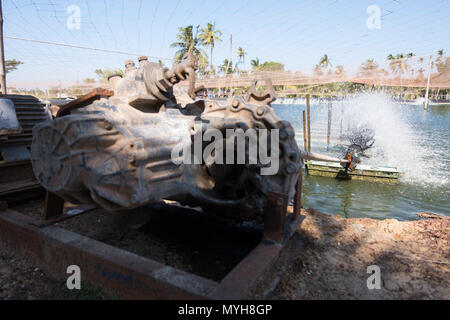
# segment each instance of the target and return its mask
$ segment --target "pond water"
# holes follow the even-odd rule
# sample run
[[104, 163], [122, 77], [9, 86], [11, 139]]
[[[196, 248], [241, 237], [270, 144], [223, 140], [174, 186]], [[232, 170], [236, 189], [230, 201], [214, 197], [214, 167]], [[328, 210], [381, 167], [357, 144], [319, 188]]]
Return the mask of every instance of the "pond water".
[[[429, 106], [426, 112], [421, 105], [404, 105], [393, 102], [383, 94], [365, 94], [346, 100], [332, 102], [331, 141], [329, 149], [327, 145], [328, 102], [311, 101], [311, 151], [327, 155], [338, 156], [339, 152], [333, 151], [333, 146], [348, 143], [344, 135], [353, 127], [369, 127], [374, 133], [375, 144], [368, 152], [369, 158], [361, 157], [361, 164], [377, 165], [397, 167], [402, 173], [398, 184], [389, 184], [360, 181], [346, 181], [323, 177], [316, 177], [304, 175], [302, 201], [304, 207], [309, 207], [332, 214], [339, 214], [346, 217], [394, 218], [401, 220], [418, 219], [416, 212], [427, 211], [450, 215], [450, 106]], [[299, 146], [303, 150], [303, 134], [302, 111], [307, 109], [305, 104], [272, 104], [278, 116], [291, 122], [296, 132], [296, 139]]]

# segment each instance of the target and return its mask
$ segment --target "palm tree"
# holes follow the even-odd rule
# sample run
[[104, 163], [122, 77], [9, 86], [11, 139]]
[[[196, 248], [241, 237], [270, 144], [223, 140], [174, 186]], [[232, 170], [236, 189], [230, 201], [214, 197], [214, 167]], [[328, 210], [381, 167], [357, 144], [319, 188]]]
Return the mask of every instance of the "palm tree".
[[239, 47], [237, 50], [237, 54], [239, 58], [239, 62], [237, 63], [239, 63], [243, 62], [244, 66], [244, 70], [245, 68], [245, 57], [247, 53], [246, 53], [242, 47]]
[[232, 61], [227, 60], [229, 59], [224, 59], [223, 63], [220, 67], [219, 70], [225, 74], [231, 74], [233, 69], [232, 68]]
[[315, 66], [313, 72], [314, 76], [319, 77], [320, 77], [324, 74], [323, 73], [321, 66], [318, 64], [316, 65]]
[[338, 65], [337, 67], [336, 65], [335, 74], [336, 75], [339, 77], [344, 77], [345, 75], [344, 67], [342, 65]]
[[391, 54], [390, 53], [387, 57], [387, 60], [390, 60], [389, 66], [391, 70], [393, 75], [397, 73], [401, 68], [401, 66], [402, 62], [398, 60], [402, 58], [403, 58], [403, 54], [398, 54], [395, 56]]
[[203, 50], [199, 48], [200, 40], [197, 36], [199, 26], [196, 27], [196, 31], [194, 35], [192, 24], [188, 26], [186, 27], [180, 27], [177, 36], [178, 41], [171, 44], [170, 47], [174, 48], [178, 48], [175, 54], [175, 60], [180, 61], [185, 54], [191, 53], [199, 59], [203, 59], [206, 54]]
[[199, 36], [200, 39], [202, 44], [207, 47], [209, 46], [210, 48], [210, 65], [212, 69], [213, 63], [213, 51], [216, 41], [217, 43], [222, 41], [220, 37], [223, 33], [219, 30], [215, 30], [215, 23], [207, 23], [207, 26], [202, 28], [201, 32]]
[[442, 62], [443, 54], [444, 56], [444, 51], [445, 50], [441, 49], [439, 50], [438, 51], [438, 55], [436, 59], [436, 64], [440, 64]]
[[374, 76], [376, 75], [376, 71], [378, 67], [378, 64], [373, 60], [375, 59], [369, 59], [365, 61], [367, 62], [362, 63], [360, 67], [359, 66], [361, 76], [365, 76], [369, 77]]
[[[407, 64], [404, 66], [407, 71], [410, 69], [410, 71], [413, 77], [414, 75], [414, 69], [409, 65]], [[415, 54], [411, 52], [406, 54], [406, 59], [408, 59], [408, 60], [415, 56]]]
[[260, 64], [259, 58], [256, 58], [251, 60], [251, 65], [253, 69], [259, 69], [257, 68], [261, 65]]
[[115, 75], [121, 75], [123, 78], [124, 74], [124, 71], [119, 69], [118, 70], [114, 70], [106, 69], [105, 70], [101, 69], [96, 69], [94, 72], [99, 78], [100, 81], [106, 82], [110, 76]]
[[[402, 53], [400, 53], [396, 55], [396, 59], [398, 60], [397, 65], [398, 63], [397, 70], [401, 81], [401, 79], [402, 75], [408, 71], [410, 67], [403, 59], [405, 59], [405, 55]], [[412, 53], [408, 54], [406, 56], [407, 60], [410, 56], [410, 54], [415, 55]]]
[[15, 59], [10, 59], [12, 60], [5, 60], [5, 69], [6, 73], [12, 72], [13, 71], [17, 69], [19, 65], [20, 65], [24, 63]]
[[322, 68], [327, 69], [331, 66], [332, 66], [332, 65], [329, 58], [327, 54], [325, 54], [320, 58], [319, 63], [318, 65]]

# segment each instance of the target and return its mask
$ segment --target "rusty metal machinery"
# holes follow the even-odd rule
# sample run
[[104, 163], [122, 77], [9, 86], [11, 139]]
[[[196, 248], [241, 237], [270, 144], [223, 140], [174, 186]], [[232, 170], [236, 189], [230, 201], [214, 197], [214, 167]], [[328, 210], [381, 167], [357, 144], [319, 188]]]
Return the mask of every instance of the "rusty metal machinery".
[[[45, 105], [38, 98], [27, 95], [2, 95], [0, 98], [0, 199], [9, 202], [27, 196], [35, 196], [42, 193], [42, 189], [35, 178], [31, 167], [30, 156], [30, 148], [32, 140], [32, 130], [35, 125], [40, 122], [50, 120], [50, 115]], [[27, 191], [25, 194], [21, 191]]]
[[[272, 85], [268, 80], [265, 92], [259, 93], [253, 85], [245, 97], [230, 97], [227, 101], [207, 100], [195, 100], [195, 73], [197, 62], [193, 56], [188, 56], [170, 70], [150, 62], [144, 57], [140, 58], [138, 68], [131, 60], [126, 63], [125, 77], [111, 76], [110, 83], [115, 95], [107, 98], [103, 97], [89, 104], [71, 108], [67, 114], [37, 125], [33, 132], [32, 162], [35, 175], [42, 185], [49, 191], [68, 201], [95, 205], [110, 210], [133, 208], [164, 199], [175, 200], [187, 205], [200, 206], [209, 214], [216, 214], [231, 219], [264, 221], [268, 206], [268, 201], [275, 201], [282, 209], [286, 209], [288, 198], [292, 199], [302, 162], [301, 154], [294, 139], [294, 131], [289, 122], [281, 120], [276, 116], [270, 104], [275, 99]], [[244, 129], [279, 129], [279, 169], [272, 175], [261, 175], [262, 163], [250, 164], [185, 163], [173, 161], [172, 156], [175, 147], [194, 145], [194, 137], [201, 132], [206, 136], [211, 129], [218, 129], [225, 134], [226, 129]], [[185, 91], [175, 83], [190, 79], [189, 90]], [[278, 195], [278, 199], [269, 199], [268, 194]]]

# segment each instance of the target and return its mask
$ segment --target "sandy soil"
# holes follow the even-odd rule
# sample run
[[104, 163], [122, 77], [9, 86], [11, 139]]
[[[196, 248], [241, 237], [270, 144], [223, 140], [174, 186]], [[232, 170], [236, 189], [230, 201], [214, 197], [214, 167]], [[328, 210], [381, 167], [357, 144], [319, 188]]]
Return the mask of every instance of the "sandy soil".
[[[396, 220], [348, 219], [324, 214], [314, 210], [308, 210], [303, 213], [307, 216], [271, 271], [273, 275], [272, 285], [275, 289], [269, 294], [270, 284], [260, 290], [257, 296], [265, 296], [270, 299], [450, 299], [450, 218], [446, 217], [422, 220], [401, 222]], [[381, 272], [381, 288], [369, 290], [367, 286], [367, 279], [372, 275], [367, 272], [367, 266], [377, 265]]]
[[[396, 220], [346, 219], [306, 209], [303, 213], [306, 217], [302, 224], [265, 277], [252, 293], [251, 298], [265, 299], [450, 299], [450, 219], [446, 217], [402, 222]], [[219, 239], [236, 230], [219, 227], [220, 232], [204, 232], [210, 226], [218, 227], [214, 221], [202, 225], [197, 218], [177, 220], [176, 212], [166, 212], [162, 215], [151, 215], [138, 211], [132, 215], [121, 213], [113, 215], [99, 210], [64, 222], [61, 226], [147, 257], [214, 279], [224, 276], [259, 239], [252, 233], [234, 233], [234, 240], [219, 248]], [[104, 298], [102, 291], [91, 287], [76, 293], [67, 290], [64, 283], [39, 269], [34, 263], [7, 250], [0, 244], [0, 299], [73, 299]], [[381, 289], [368, 290], [367, 285], [367, 266], [378, 265], [381, 271]], [[14, 206], [15, 210], [37, 217], [40, 213], [42, 201], [35, 201]], [[240, 248], [239, 243], [251, 242], [250, 246]], [[204, 242], [204, 238], [210, 236], [215, 242]], [[170, 226], [166, 233], [163, 228], [166, 224]], [[231, 254], [231, 258], [227, 262], [225, 257]], [[169, 233], [177, 236], [168, 238]], [[210, 265], [215, 265], [212, 273]]]

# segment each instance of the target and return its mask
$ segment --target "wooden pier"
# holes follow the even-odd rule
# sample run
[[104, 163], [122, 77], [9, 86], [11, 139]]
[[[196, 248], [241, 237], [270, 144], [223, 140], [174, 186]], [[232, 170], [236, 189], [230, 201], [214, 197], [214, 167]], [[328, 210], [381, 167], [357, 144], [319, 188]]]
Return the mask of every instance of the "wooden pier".
[[306, 174], [313, 176], [321, 176], [345, 180], [357, 180], [387, 183], [397, 183], [401, 173], [396, 168], [390, 167], [377, 167], [365, 165], [358, 165], [356, 169], [352, 171], [346, 171], [340, 164], [320, 161], [305, 161]]

